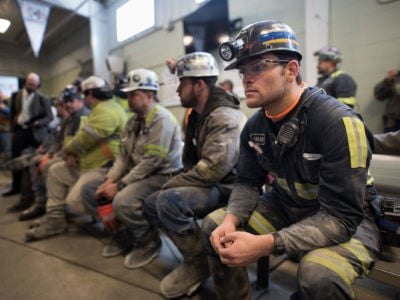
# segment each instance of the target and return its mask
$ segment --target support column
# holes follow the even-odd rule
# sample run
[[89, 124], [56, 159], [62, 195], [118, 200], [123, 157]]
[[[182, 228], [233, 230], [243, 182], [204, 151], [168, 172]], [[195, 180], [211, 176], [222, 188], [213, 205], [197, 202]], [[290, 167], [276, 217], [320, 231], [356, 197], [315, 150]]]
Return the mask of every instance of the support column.
[[304, 80], [311, 86], [316, 84], [318, 75], [317, 68], [317, 59], [313, 55], [313, 53], [323, 47], [328, 46], [330, 42], [329, 33], [330, 26], [329, 15], [329, 0], [305, 0], [305, 53], [302, 55], [305, 62], [305, 69]]

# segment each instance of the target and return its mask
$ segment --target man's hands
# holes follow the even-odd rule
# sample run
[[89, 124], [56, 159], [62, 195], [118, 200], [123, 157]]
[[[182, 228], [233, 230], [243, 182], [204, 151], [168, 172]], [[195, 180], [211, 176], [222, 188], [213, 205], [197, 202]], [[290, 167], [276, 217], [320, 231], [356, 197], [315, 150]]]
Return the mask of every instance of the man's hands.
[[99, 198], [104, 197], [112, 201], [117, 193], [118, 191], [118, 189], [117, 184], [112, 181], [114, 180], [108, 179], [97, 188], [96, 193], [96, 197]]
[[241, 231], [236, 231], [236, 226], [239, 222], [235, 216], [227, 214], [222, 224], [213, 231], [210, 237], [211, 244], [219, 256], [220, 256], [221, 262], [231, 267], [245, 266], [257, 261], [260, 257], [269, 255], [273, 252], [274, 244], [274, 237], [270, 234], [260, 235], [256, 235]]
[[66, 163], [68, 167], [73, 168], [77, 168], [79, 163], [79, 158], [77, 156], [66, 151], [62, 151], [62, 158]]

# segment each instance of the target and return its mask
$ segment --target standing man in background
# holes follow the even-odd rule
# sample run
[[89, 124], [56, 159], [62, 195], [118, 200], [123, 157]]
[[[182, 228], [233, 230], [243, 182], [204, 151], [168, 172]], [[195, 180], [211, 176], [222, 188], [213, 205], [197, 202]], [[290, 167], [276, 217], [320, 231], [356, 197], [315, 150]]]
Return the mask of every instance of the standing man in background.
[[389, 70], [385, 78], [374, 87], [374, 94], [377, 100], [382, 101], [387, 100], [384, 115], [383, 114], [384, 132], [386, 133], [391, 131], [395, 131], [400, 130], [400, 71], [396, 70]]
[[[12, 159], [21, 155], [22, 151], [30, 147], [36, 149], [47, 137], [49, 132], [48, 127], [49, 123], [53, 120], [53, 114], [51, 110], [51, 105], [49, 99], [38, 92], [40, 85], [40, 77], [35, 73], [29, 73], [26, 78], [24, 88], [17, 92], [12, 94], [10, 107], [11, 119], [12, 143]], [[22, 179], [24, 170], [12, 171], [12, 182], [11, 189], [7, 192], [2, 196], [10, 196], [19, 193], [21, 190]], [[27, 209], [31, 204], [33, 199], [29, 200], [31, 198], [28, 194], [31, 189], [30, 182], [21, 196], [20, 202], [9, 208], [9, 211], [17, 211]], [[29, 169], [27, 172], [27, 178], [30, 178]]]
[[353, 78], [338, 67], [338, 64], [342, 62], [343, 58], [340, 50], [334, 47], [325, 47], [315, 52], [314, 55], [318, 57], [318, 63], [317, 67], [319, 75], [317, 86], [323, 88], [327, 94], [348, 105], [349, 107], [354, 108], [356, 103], [356, 97], [357, 85]]

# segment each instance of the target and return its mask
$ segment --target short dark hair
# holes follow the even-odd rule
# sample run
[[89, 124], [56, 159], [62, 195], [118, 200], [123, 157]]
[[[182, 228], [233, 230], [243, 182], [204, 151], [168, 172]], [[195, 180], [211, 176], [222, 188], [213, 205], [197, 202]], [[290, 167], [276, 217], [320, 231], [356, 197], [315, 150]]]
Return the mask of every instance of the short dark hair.
[[95, 88], [86, 91], [83, 93], [90, 91], [91, 91], [93, 97], [102, 101], [105, 100], [111, 99], [113, 96], [112, 91], [110, 90], [104, 90], [100, 88]]
[[190, 77], [191, 81], [193, 82], [197, 82], [199, 80], [203, 80], [205, 83], [209, 88], [209, 89], [213, 88], [216, 84], [217, 80], [217, 76], [209, 76], [205, 77]]
[[[281, 60], [287, 60], [289, 61], [294, 60], [298, 61], [299, 65], [301, 64], [299, 57], [296, 53], [289, 51], [273, 51], [275, 52], [270, 52], [275, 55]], [[301, 84], [303, 80], [301, 75], [300, 73], [300, 71], [296, 77], [296, 83]]]

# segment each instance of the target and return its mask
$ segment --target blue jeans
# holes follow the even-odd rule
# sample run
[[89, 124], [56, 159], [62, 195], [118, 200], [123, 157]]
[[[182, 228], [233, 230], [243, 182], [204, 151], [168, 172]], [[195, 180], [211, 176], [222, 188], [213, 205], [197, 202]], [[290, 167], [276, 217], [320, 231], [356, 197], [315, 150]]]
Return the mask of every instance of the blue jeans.
[[216, 185], [210, 188], [189, 187], [181, 187], [173, 188], [154, 193], [148, 197], [145, 202], [145, 212], [150, 221], [156, 226], [163, 228], [168, 234], [185, 235], [194, 232], [196, 219], [204, 218], [207, 214], [220, 207], [226, 204], [222, 199], [220, 191]]

